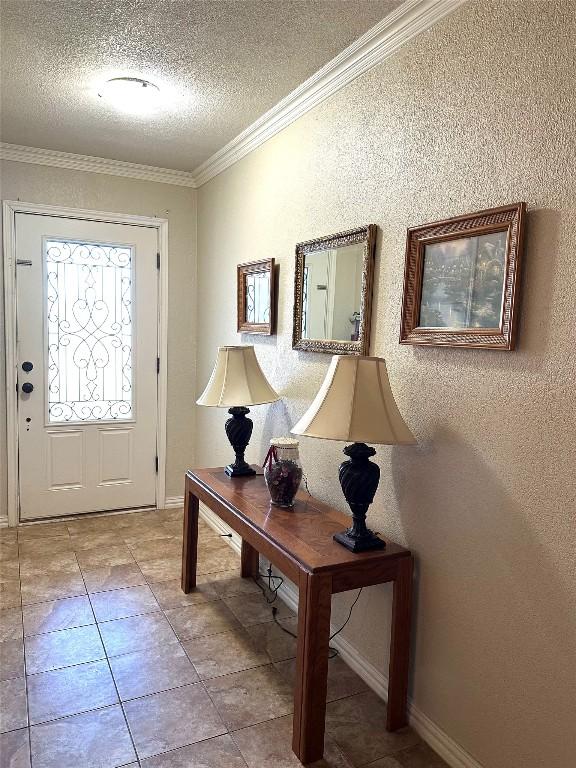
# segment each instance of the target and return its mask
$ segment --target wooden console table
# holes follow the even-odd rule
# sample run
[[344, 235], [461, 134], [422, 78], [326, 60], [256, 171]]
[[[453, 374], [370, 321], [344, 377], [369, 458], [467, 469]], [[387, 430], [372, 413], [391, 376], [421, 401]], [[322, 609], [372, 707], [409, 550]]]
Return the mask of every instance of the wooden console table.
[[250, 579], [259, 573], [259, 552], [299, 588], [297, 658], [292, 749], [302, 763], [317, 761], [323, 756], [331, 605], [331, 594], [386, 582], [394, 582], [386, 729], [392, 731], [407, 725], [406, 709], [409, 661], [413, 559], [409, 550], [388, 541], [384, 550], [354, 554], [332, 540], [332, 534], [349, 526], [348, 516], [303, 493], [299, 494], [293, 511], [272, 507], [263, 477], [229, 478], [221, 468], [189, 470], [186, 475], [185, 493], [182, 588], [188, 594], [196, 585], [196, 571], [199, 501], [203, 502], [242, 538], [241, 575]]

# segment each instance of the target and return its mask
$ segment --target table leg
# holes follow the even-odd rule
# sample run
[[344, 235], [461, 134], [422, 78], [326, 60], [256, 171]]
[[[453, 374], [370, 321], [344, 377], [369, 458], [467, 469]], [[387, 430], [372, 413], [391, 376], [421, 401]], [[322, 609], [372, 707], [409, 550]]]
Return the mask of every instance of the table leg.
[[259, 552], [251, 546], [247, 541], [242, 540], [241, 551], [241, 576], [245, 578], [257, 578], [259, 573]]
[[199, 499], [186, 488], [185, 496], [184, 515], [183, 540], [182, 571], [181, 586], [184, 593], [190, 593], [196, 586], [197, 552], [198, 528], [199, 504]]
[[410, 556], [398, 559], [398, 573], [394, 581], [389, 672], [387, 715], [386, 727], [388, 731], [394, 731], [407, 725], [407, 700], [409, 667], [413, 566], [413, 558]]
[[295, 692], [294, 697], [294, 718], [292, 750], [303, 764], [322, 759], [324, 748], [324, 738], [329, 646], [332, 583], [332, 576], [321, 574], [311, 574], [301, 571], [299, 583], [298, 631]]

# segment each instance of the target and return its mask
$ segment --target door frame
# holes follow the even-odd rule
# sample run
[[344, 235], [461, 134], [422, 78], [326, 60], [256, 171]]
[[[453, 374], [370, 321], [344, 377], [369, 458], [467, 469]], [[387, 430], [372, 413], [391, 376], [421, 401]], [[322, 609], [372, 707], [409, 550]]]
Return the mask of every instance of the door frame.
[[15, 216], [20, 213], [58, 217], [106, 223], [131, 225], [157, 229], [158, 238], [159, 265], [158, 289], [158, 352], [160, 359], [158, 379], [158, 409], [156, 441], [158, 460], [158, 470], [156, 474], [156, 508], [164, 508], [166, 499], [166, 421], [167, 399], [167, 331], [168, 309], [168, 219], [153, 217], [73, 208], [60, 206], [6, 200], [2, 202], [3, 226], [5, 325], [7, 420], [7, 509], [9, 526], [16, 526], [19, 522], [19, 456], [17, 408], [16, 309], [16, 259]]

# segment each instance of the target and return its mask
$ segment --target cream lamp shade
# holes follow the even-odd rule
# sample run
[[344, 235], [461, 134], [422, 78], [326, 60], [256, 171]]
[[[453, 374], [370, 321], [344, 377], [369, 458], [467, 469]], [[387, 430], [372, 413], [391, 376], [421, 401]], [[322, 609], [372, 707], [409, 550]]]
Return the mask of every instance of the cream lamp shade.
[[281, 399], [268, 382], [257, 360], [253, 346], [220, 346], [218, 352], [217, 357], [211, 377], [204, 391], [197, 401], [198, 405], [222, 407], [249, 406], [273, 402]]
[[414, 444], [416, 440], [403, 419], [395, 402], [389, 382], [385, 360], [377, 357], [334, 355], [324, 381], [315, 399], [305, 414], [292, 429], [291, 433], [312, 437], [359, 443], [382, 444]]

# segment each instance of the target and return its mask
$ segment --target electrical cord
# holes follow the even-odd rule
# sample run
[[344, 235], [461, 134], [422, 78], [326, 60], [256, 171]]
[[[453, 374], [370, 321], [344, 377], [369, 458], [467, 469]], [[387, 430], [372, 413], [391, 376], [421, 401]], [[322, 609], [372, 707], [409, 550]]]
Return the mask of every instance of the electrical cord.
[[[356, 597], [350, 607], [348, 615], [345, 621], [338, 630], [337, 630], [329, 637], [329, 642], [343, 630], [350, 620], [352, 615], [353, 610], [359, 599], [362, 592], [363, 588], [360, 588]], [[297, 634], [291, 632], [288, 628], [281, 624], [277, 616], [278, 610], [277, 606], [272, 606], [272, 614], [274, 622], [287, 634], [297, 640]], [[329, 645], [329, 654], [328, 658], [332, 659], [339, 655], [339, 651], [335, 648]]]
[[[278, 595], [278, 591], [284, 582], [283, 577], [273, 575], [272, 568], [270, 564], [267, 569], [267, 573], [263, 574], [259, 572], [258, 577], [254, 577], [254, 581], [261, 591], [268, 604], [274, 603], [277, 599]], [[261, 584], [259, 579], [267, 580], [267, 587]], [[274, 584], [276, 580], [278, 583]]]

